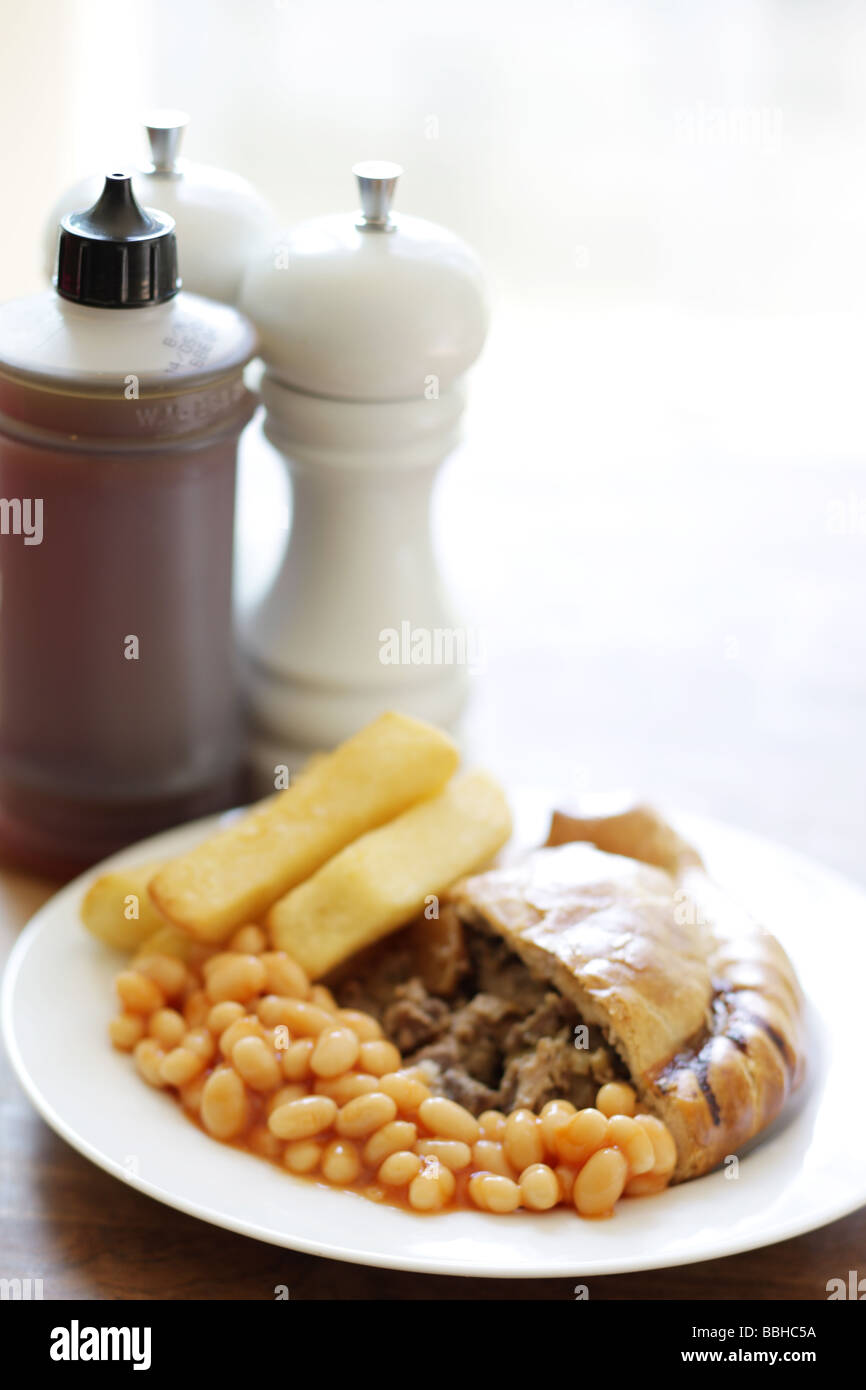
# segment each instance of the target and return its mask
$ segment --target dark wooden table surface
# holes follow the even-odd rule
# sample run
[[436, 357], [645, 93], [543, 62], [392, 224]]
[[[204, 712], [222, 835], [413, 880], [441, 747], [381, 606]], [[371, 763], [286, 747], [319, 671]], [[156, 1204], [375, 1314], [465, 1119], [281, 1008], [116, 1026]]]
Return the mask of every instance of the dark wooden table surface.
[[[476, 388], [470, 447], [452, 466], [439, 500], [439, 533], [446, 566], [483, 641], [484, 659], [468, 724], [468, 745], [508, 783], [584, 789], [632, 786], [670, 806], [708, 814], [780, 840], [864, 882], [864, 773], [866, 498], [862, 445], [835, 414], [773, 376], [774, 362], [807, 361], [817, 338], [807, 321], [774, 329], [781, 354], [770, 352], [771, 331], [733, 333], [730, 355], [719, 325], [677, 336], [667, 319], [580, 327], [546, 309], [527, 313], [493, 341]], [[42, 1277], [47, 1299], [271, 1299], [280, 1284], [296, 1299], [573, 1299], [573, 1280], [462, 1280], [380, 1271], [292, 1253], [217, 1230], [139, 1195], [86, 1162], [49, 1130], [28, 1105], [4, 1060], [0, 1086], [0, 1277]], [[785, 1244], [698, 1265], [589, 1280], [590, 1298], [824, 1299], [828, 1279], [866, 1272], [866, 1209]], [[5, 952], [51, 885], [7, 871], [0, 875], [0, 941]], [[759, 419], [723, 410], [691, 364], [710, 355], [725, 362], [727, 392], [763, 410], [747, 383], [759, 379], [770, 406]], [[257, 554], [274, 505], [261, 468], [246, 492], [245, 511]], [[644, 383], [629, 411], [614, 408], [612, 382]], [[862, 952], [863, 924], [850, 923], [851, 950]], [[825, 423], [832, 429], [834, 452], [818, 448]], [[543, 339], [546, 353], [527, 357], [524, 344]]]

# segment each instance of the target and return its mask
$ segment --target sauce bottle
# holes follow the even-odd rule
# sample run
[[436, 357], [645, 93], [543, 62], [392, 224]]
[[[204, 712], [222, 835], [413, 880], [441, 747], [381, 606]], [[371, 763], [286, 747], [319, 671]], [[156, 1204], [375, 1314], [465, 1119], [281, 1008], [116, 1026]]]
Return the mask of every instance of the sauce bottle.
[[144, 835], [236, 802], [241, 788], [241, 736], [232, 623], [232, 554], [237, 440], [256, 403], [243, 383], [243, 369], [255, 349], [254, 329], [235, 309], [180, 291], [174, 223], [167, 215], [138, 206], [127, 174], [111, 174], [96, 204], [61, 221], [55, 288], [0, 306], [0, 855], [45, 872], [67, 874]]

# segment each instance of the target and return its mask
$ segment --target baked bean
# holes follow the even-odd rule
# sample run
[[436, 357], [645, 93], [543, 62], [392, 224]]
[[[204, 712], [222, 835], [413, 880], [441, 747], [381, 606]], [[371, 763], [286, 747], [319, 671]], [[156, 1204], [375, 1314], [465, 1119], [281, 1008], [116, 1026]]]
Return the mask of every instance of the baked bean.
[[269, 1116], [279, 1105], [302, 1098], [309, 1094], [307, 1088], [301, 1083], [291, 1083], [280, 1087], [266, 1099], [266, 1111]]
[[254, 924], [248, 924], [238, 928], [228, 941], [229, 951], [245, 954], [259, 955], [264, 951], [267, 944], [267, 937], [262, 928]]
[[315, 1140], [308, 1139], [293, 1142], [286, 1145], [283, 1156], [283, 1162], [292, 1172], [304, 1174], [314, 1171], [318, 1166], [325, 1147]]
[[182, 994], [188, 982], [188, 973], [185, 963], [179, 958], [163, 953], [152, 953], [135, 958], [130, 968], [146, 976], [157, 984], [167, 999], [176, 998]]
[[375, 1131], [394, 1120], [397, 1113], [396, 1103], [390, 1097], [379, 1091], [360, 1095], [350, 1100], [339, 1110], [335, 1124], [336, 1132], [345, 1137], [366, 1139]]
[[190, 1029], [183, 1038], [182, 1045], [192, 1051], [206, 1063], [212, 1059], [216, 1051], [216, 1044], [212, 1034], [204, 1027]]
[[387, 1194], [384, 1188], [377, 1184], [372, 1184], [363, 1188], [363, 1195], [370, 1200], [378, 1202], [384, 1201]]
[[109, 1027], [109, 1036], [114, 1046], [123, 1051], [131, 1051], [144, 1035], [145, 1027], [145, 1019], [141, 1014], [127, 1013], [122, 1013], [111, 1020]]
[[349, 1027], [331, 1027], [318, 1034], [310, 1060], [310, 1068], [317, 1076], [329, 1079], [342, 1075], [353, 1067], [359, 1056], [360, 1044], [356, 1034]]
[[165, 1005], [165, 996], [158, 984], [147, 976], [135, 970], [125, 970], [116, 977], [115, 988], [125, 1011], [129, 1012], [149, 1015]]
[[601, 1112], [594, 1108], [586, 1108], [575, 1113], [563, 1127], [558, 1129], [554, 1135], [554, 1146], [558, 1157], [564, 1162], [580, 1165], [594, 1152], [604, 1145], [607, 1133], [608, 1119]]
[[379, 1080], [379, 1088], [394, 1100], [400, 1112], [404, 1114], [415, 1114], [422, 1102], [430, 1096], [429, 1088], [422, 1083], [410, 1077], [403, 1071], [385, 1073]]
[[284, 1006], [287, 1001], [281, 996], [270, 994], [260, 997], [255, 1006], [255, 1011], [264, 1027], [282, 1027], [288, 1031], [288, 1025], [286, 1021], [286, 1011]]
[[504, 1213], [512, 1212], [519, 1207], [521, 1200], [521, 1189], [512, 1179], [488, 1172], [474, 1174], [470, 1179], [467, 1188], [471, 1200], [481, 1209], [489, 1212]]
[[429, 1211], [441, 1209], [454, 1194], [456, 1183], [453, 1173], [442, 1165], [434, 1157], [422, 1157], [420, 1171], [409, 1183], [408, 1198], [411, 1206], [416, 1210]]
[[430, 1087], [438, 1075], [438, 1065], [429, 1063], [422, 1063], [412, 1067], [400, 1067], [400, 1073], [410, 1078]]
[[184, 999], [182, 1012], [189, 1028], [197, 1028], [207, 1024], [212, 1007], [206, 993], [201, 989], [195, 988]]
[[420, 1172], [422, 1165], [422, 1158], [414, 1153], [404, 1150], [398, 1150], [388, 1156], [383, 1162], [378, 1171], [378, 1180], [388, 1186], [406, 1186]]
[[560, 1164], [553, 1169], [560, 1189], [560, 1200], [569, 1204], [572, 1200], [574, 1184], [576, 1179], [578, 1170], [570, 1165]]
[[229, 1027], [238, 1020], [245, 1016], [244, 1006], [239, 1003], [231, 1001], [225, 1001], [211, 1007], [207, 1016], [206, 1025], [213, 1034], [218, 1037]]
[[178, 1046], [188, 1030], [186, 1020], [178, 1011], [170, 1008], [163, 1008], [156, 1011], [151, 1015], [148, 1024], [148, 1032], [153, 1037], [167, 1050]]
[[676, 1147], [672, 1136], [664, 1123], [655, 1116], [644, 1114], [635, 1116], [636, 1121], [648, 1134], [652, 1143], [655, 1157], [652, 1172], [655, 1176], [668, 1177], [673, 1173], [677, 1158]]
[[202, 1072], [191, 1081], [179, 1088], [179, 1098], [184, 1108], [194, 1114], [200, 1114], [202, 1096], [206, 1078]]
[[280, 1085], [281, 1073], [273, 1054], [261, 1038], [254, 1036], [247, 1036], [239, 1039], [231, 1049], [231, 1062], [245, 1082], [255, 1091], [262, 1092], [273, 1090]]
[[485, 1110], [479, 1117], [479, 1126], [484, 1137], [489, 1140], [500, 1141], [504, 1138], [507, 1118], [502, 1112], [495, 1110]]
[[219, 1040], [219, 1049], [225, 1058], [230, 1058], [236, 1044], [244, 1037], [252, 1036], [261, 1038], [263, 1030], [259, 1021], [254, 1015], [245, 1015], [233, 1021], [221, 1034]]
[[545, 1211], [555, 1206], [560, 1201], [560, 1189], [556, 1174], [546, 1163], [536, 1163], [526, 1168], [521, 1174], [519, 1183], [522, 1205], [531, 1211]]
[[479, 1138], [481, 1132], [478, 1122], [472, 1114], [462, 1106], [448, 1099], [440, 1097], [431, 1097], [420, 1104], [418, 1113], [422, 1122], [434, 1135], [445, 1138], [460, 1140], [471, 1145]]
[[146, 1037], [137, 1043], [134, 1049], [134, 1056], [137, 1068], [144, 1079], [151, 1085], [155, 1087], [161, 1087], [165, 1084], [161, 1074], [161, 1065], [166, 1054], [157, 1041], [151, 1037]]
[[334, 1018], [332, 1014], [305, 1000], [267, 994], [260, 1002], [257, 1009], [258, 1016], [267, 1027], [283, 1026], [288, 1027], [293, 1037], [318, 1036], [321, 1032], [334, 1026]]
[[212, 951], [210, 955], [204, 961], [201, 968], [203, 975], [206, 981], [211, 972], [232, 959], [236, 953], [226, 950]]
[[630, 1177], [625, 1186], [624, 1195], [630, 1197], [639, 1197], [660, 1194], [668, 1185], [670, 1178], [658, 1175], [651, 1173], [637, 1175]]
[[540, 1164], [545, 1156], [545, 1152], [542, 1133], [536, 1116], [529, 1109], [519, 1109], [508, 1115], [503, 1141], [503, 1147], [508, 1160], [518, 1173], [535, 1164]]
[[318, 1095], [309, 1095], [280, 1105], [271, 1112], [268, 1121], [269, 1127], [280, 1139], [293, 1140], [310, 1138], [320, 1133], [332, 1125], [337, 1115], [337, 1105], [330, 1097]]
[[300, 1080], [311, 1076], [310, 1059], [315, 1042], [314, 1038], [303, 1038], [296, 1041], [290, 1042], [289, 1046], [282, 1051], [281, 1064], [283, 1075], [288, 1080]]
[[251, 1128], [247, 1137], [247, 1145], [256, 1153], [263, 1157], [273, 1160], [279, 1159], [283, 1156], [284, 1145], [264, 1124], [258, 1123]]
[[239, 954], [226, 950], [213, 951], [203, 963], [200, 972], [202, 988], [207, 991], [209, 980], [212, 974], [223, 966], [232, 962]]
[[266, 979], [266, 970], [259, 957], [251, 954], [227, 953], [226, 958], [218, 962], [206, 975], [206, 993], [213, 1003], [228, 1001], [245, 1002], [265, 989]]
[[167, 1052], [160, 1065], [160, 1074], [163, 1081], [172, 1086], [179, 1088], [186, 1085], [203, 1072], [206, 1064], [202, 1058], [186, 1046], [180, 1045]]
[[478, 1170], [492, 1172], [512, 1179], [516, 1176], [507, 1159], [502, 1143], [493, 1140], [483, 1139], [476, 1142], [473, 1147], [473, 1167]]
[[368, 1166], [377, 1167], [392, 1153], [401, 1150], [411, 1150], [417, 1138], [417, 1128], [415, 1124], [402, 1120], [395, 1120], [383, 1126], [370, 1137], [363, 1151], [363, 1160]]
[[573, 1105], [569, 1100], [558, 1098], [547, 1102], [543, 1105], [538, 1116], [542, 1119], [554, 1113], [563, 1113], [569, 1115], [577, 1114], [577, 1107]]
[[628, 1177], [628, 1167], [626, 1159], [619, 1149], [606, 1147], [598, 1150], [591, 1155], [578, 1173], [573, 1188], [572, 1199], [577, 1210], [582, 1216], [598, 1216], [610, 1214], [616, 1202], [622, 1194]]
[[634, 1116], [636, 1104], [636, 1094], [632, 1087], [623, 1082], [611, 1082], [604, 1085], [599, 1089], [596, 1099], [596, 1108], [609, 1117], [616, 1115]]
[[266, 972], [266, 990], [276, 996], [307, 1000], [310, 996], [310, 983], [305, 970], [286, 953], [279, 951], [266, 951], [260, 956]]
[[331, 1097], [338, 1105], [344, 1105], [356, 1097], [374, 1092], [379, 1090], [378, 1078], [364, 1073], [349, 1072], [335, 1079], [319, 1078], [314, 1083], [314, 1093]]
[[454, 1172], [459, 1172], [470, 1166], [472, 1159], [472, 1151], [468, 1144], [457, 1140], [435, 1139], [419, 1139], [414, 1146], [415, 1152], [420, 1155], [436, 1157], [442, 1165]]
[[[456, 1190], [456, 1179], [452, 1171], [440, 1163], [439, 1168], [438, 1179], [440, 1184], [440, 1188], [444, 1194], [446, 1202], [452, 1198]], [[439, 1162], [435, 1159], [428, 1156], [422, 1156], [422, 1171], [429, 1164]]]
[[205, 1126], [214, 1137], [225, 1140], [236, 1137], [245, 1127], [248, 1117], [248, 1102], [243, 1082], [233, 1069], [223, 1066], [214, 1070], [206, 1080], [201, 1097], [201, 1117]]
[[340, 1023], [351, 1028], [361, 1042], [378, 1040], [383, 1037], [383, 1031], [377, 1020], [371, 1015], [362, 1011], [350, 1009], [338, 1009], [337, 1016]]
[[331, 991], [327, 987], [320, 984], [315, 984], [311, 986], [310, 995], [310, 1001], [319, 1007], [333, 1014], [339, 1012], [339, 1006]]
[[567, 1124], [572, 1115], [576, 1114], [576, 1107], [566, 1100], [555, 1100], [545, 1104], [540, 1112], [539, 1123], [546, 1150], [553, 1159], [558, 1157], [555, 1145], [555, 1134]]
[[402, 1059], [398, 1049], [391, 1043], [384, 1039], [379, 1039], [360, 1043], [359, 1053], [359, 1065], [367, 1072], [376, 1076], [381, 1076], [396, 1071], [401, 1067]]
[[619, 1112], [610, 1118], [608, 1126], [607, 1144], [619, 1148], [627, 1160], [631, 1176], [640, 1175], [652, 1171], [655, 1161], [655, 1153], [649, 1133], [634, 1119]]
[[326, 1179], [333, 1183], [343, 1185], [353, 1182], [361, 1171], [361, 1160], [356, 1146], [348, 1139], [332, 1140], [326, 1147], [321, 1157], [321, 1172]]

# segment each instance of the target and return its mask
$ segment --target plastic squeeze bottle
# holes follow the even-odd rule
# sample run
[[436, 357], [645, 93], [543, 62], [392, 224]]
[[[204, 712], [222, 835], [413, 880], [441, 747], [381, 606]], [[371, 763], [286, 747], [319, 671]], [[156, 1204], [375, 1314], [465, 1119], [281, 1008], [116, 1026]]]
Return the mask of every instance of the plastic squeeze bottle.
[[477, 256], [459, 237], [439, 225], [390, 210], [400, 166], [375, 160], [355, 166], [361, 210], [317, 218], [291, 228], [269, 252], [253, 258], [244, 280], [240, 303], [258, 327], [264, 369], [265, 434], [285, 458], [292, 484], [292, 528], [280, 571], [246, 623], [242, 636], [254, 729], [253, 758], [263, 784], [272, 767], [338, 741], [387, 708], [395, 707], [446, 726], [455, 723], [466, 692], [468, 634], [455, 616], [438, 569], [429, 523], [432, 488], [443, 460], [458, 441], [464, 402], [464, 375], [482, 349], [487, 325], [486, 289]]
[[68, 873], [147, 833], [230, 804], [239, 798], [241, 739], [231, 603], [236, 450], [239, 434], [255, 406], [241, 375], [255, 348], [254, 329], [235, 309], [180, 291], [174, 223], [168, 215], [138, 206], [127, 174], [111, 174], [95, 206], [62, 219], [54, 289], [0, 305], [0, 855], [45, 871]]

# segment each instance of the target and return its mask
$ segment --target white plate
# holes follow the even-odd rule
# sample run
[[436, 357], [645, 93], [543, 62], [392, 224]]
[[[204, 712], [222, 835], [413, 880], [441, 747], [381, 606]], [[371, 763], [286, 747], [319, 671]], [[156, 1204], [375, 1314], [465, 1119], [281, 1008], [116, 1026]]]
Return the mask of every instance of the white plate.
[[[704, 1260], [766, 1245], [823, 1225], [866, 1203], [866, 1124], [863, 1107], [850, 1103], [861, 1092], [863, 980], [866, 963], [866, 892], [787, 850], [713, 822], [677, 817], [678, 827], [701, 847], [715, 876], [731, 887], [778, 934], [794, 960], [810, 999], [809, 1080], [795, 1105], [742, 1159], [736, 1179], [720, 1171], [652, 1198], [622, 1203], [609, 1222], [586, 1222], [567, 1212], [503, 1217], [465, 1211], [420, 1217], [294, 1177], [256, 1157], [216, 1143], [187, 1121], [169, 1096], [150, 1089], [134, 1075], [131, 1060], [108, 1046], [105, 1027], [113, 1011], [112, 979], [121, 958], [85, 935], [76, 918], [83, 891], [100, 866], [64, 889], [37, 913], [12, 952], [2, 989], [3, 1036], [14, 1067], [29, 1097], [49, 1125], [86, 1157], [129, 1185], [171, 1206], [224, 1228], [290, 1248], [351, 1262], [452, 1275], [514, 1277], [585, 1276], [653, 1268]], [[201, 838], [210, 821], [167, 832], [115, 856], [107, 865], [132, 864], [180, 852]], [[520, 800], [520, 835], [526, 844], [539, 841], [545, 798], [526, 793]]]

